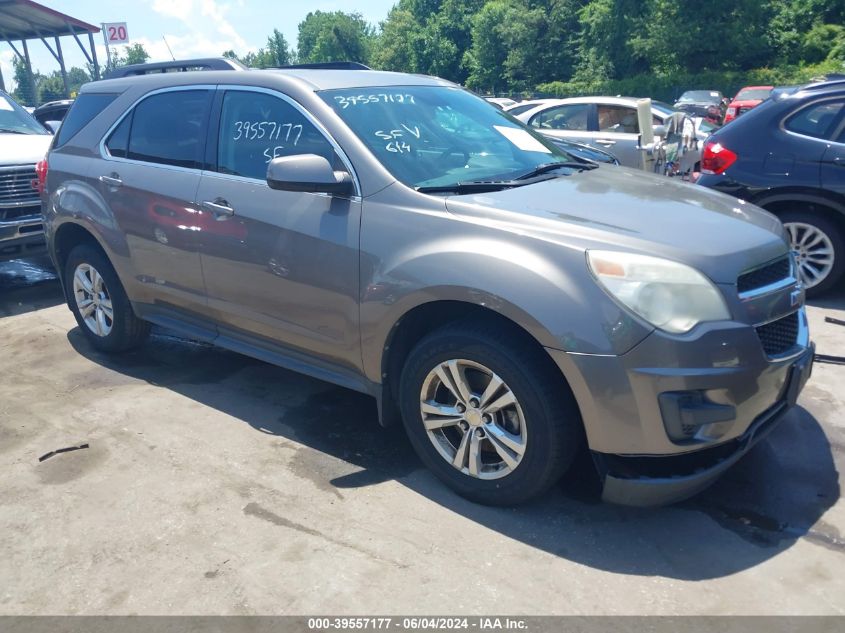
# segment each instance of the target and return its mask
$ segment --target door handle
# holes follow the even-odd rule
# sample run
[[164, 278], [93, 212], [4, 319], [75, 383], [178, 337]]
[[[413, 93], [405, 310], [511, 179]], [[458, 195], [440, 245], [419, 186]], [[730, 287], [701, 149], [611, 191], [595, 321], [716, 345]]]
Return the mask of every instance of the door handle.
[[608, 139], [597, 139], [596, 142], [597, 143], [604, 146], [611, 146], [616, 144], [616, 141]]
[[99, 176], [99, 181], [110, 187], [115, 188], [119, 187], [123, 184], [117, 173], [113, 173], [107, 176], [103, 175]]
[[214, 214], [219, 219], [223, 219], [234, 215], [234, 210], [225, 199], [217, 198], [213, 201], [203, 201], [200, 207], [204, 210]]

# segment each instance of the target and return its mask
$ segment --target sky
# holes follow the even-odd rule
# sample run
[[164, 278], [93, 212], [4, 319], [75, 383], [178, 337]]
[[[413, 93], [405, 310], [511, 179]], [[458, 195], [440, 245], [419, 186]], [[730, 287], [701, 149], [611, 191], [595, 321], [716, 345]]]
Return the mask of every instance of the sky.
[[[240, 55], [265, 45], [268, 36], [275, 27], [282, 32], [290, 45], [296, 47], [297, 26], [311, 10], [358, 12], [368, 21], [376, 25], [386, 18], [388, 12], [397, 0], [313, 0], [309, 1], [261, 0], [39, 0], [40, 4], [98, 26], [104, 22], [126, 22], [131, 45], [140, 41], [151, 56], [150, 61], [162, 61], [171, 59], [163, 38], [167, 41], [176, 58], [219, 56], [225, 50], [232, 49]], [[28, 42], [34, 70], [47, 74], [60, 67], [41, 41]], [[8, 91], [13, 89], [13, 52], [6, 42], [0, 42], [0, 65]], [[61, 39], [66, 66], [84, 66], [86, 60], [72, 36]], [[102, 34], [95, 34], [99, 62], [105, 64], [105, 50]]]

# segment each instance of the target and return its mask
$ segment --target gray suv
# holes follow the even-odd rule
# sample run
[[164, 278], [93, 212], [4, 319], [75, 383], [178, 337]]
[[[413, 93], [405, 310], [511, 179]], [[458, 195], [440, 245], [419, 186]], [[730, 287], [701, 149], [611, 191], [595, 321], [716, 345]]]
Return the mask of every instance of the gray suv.
[[401, 419], [420, 458], [436, 475], [461, 495], [484, 504], [514, 504], [540, 493], [564, 475], [579, 453], [591, 455], [608, 501], [641, 505], [673, 502], [704, 488], [748, 450], [794, 405], [813, 363], [802, 291], [780, 222], [769, 213], [716, 192], [622, 168], [608, 168], [571, 156], [526, 126], [460, 87], [435, 78], [364, 70], [289, 69], [242, 72], [176, 73], [97, 82], [84, 87], [50, 153], [43, 202], [49, 248], [80, 329], [98, 350], [118, 353], [142, 343], [151, 323], [374, 396], [384, 426]]

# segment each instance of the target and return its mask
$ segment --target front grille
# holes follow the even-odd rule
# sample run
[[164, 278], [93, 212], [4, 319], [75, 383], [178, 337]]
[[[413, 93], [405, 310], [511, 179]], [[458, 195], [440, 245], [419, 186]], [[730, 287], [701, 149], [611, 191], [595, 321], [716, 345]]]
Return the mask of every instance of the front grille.
[[785, 256], [781, 258], [754, 270], [745, 273], [740, 276], [737, 281], [737, 289], [740, 294], [755, 290], [788, 278], [791, 273], [791, 264], [789, 256]]
[[6, 221], [6, 222], [29, 219], [35, 220], [41, 218], [41, 207], [39, 203], [35, 205], [19, 206], [6, 208], [0, 207], [0, 222]]
[[772, 322], [755, 328], [759, 337], [764, 350], [768, 356], [776, 356], [784, 353], [794, 346], [797, 342], [799, 323], [799, 313], [795, 312], [787, 316]]
[[34, 164], [29, 166], [18, 166], [10, 168], [0, 168], [0, 205], [6, 205], [22, 203], [32, 201], [38, 201], [39, 197], [37, 190], [31, 185], [37, 178]]

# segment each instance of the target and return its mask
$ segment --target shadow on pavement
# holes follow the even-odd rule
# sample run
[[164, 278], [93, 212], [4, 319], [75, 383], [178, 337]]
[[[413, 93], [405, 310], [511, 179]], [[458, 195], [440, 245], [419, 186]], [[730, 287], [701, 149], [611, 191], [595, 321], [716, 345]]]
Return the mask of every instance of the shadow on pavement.
[[[106, 356], [93, 350], [77, 328], [68, 333], [68, 340], [79, 353], [106, 368], [173, 391], [246, 422], [262, 433], [287, 438], [313, 449], [313, 463], [307, 464], [309, 476], [326, 488], [357, 488], [393, 479], [437, 503], [507, 537], [581, 564], [612, 572], [693, 580], [722, 577], [753, 567], [787, 549], [802, 537], [842, 554], [845, 550], [841, 536], [819, 519], [840, 498], [839, 480], [830, 444], [817, 419], [800, 407], [790, 413], [780, 426], [709, 490], [684, 504], [658, 509], [633, 509], [599, 503], [590, 471], [582, 466], [559, 487], [533, 503], [516, 508], [490, 508], [470, 503], [452, 493], [423, 468], [400, 429], [383, 430], [377, 423], [375, 402], [366, 396], [311, 379], [247, 357], [155, 332], [143, 348], [121, 356]], [[296, 400], [289, 394], [313, 394]]]
[[0, 317], [22, 314], [61, 304], [64, 300], [58, 278], [48, 256], [38, 258], [0, 262]]

